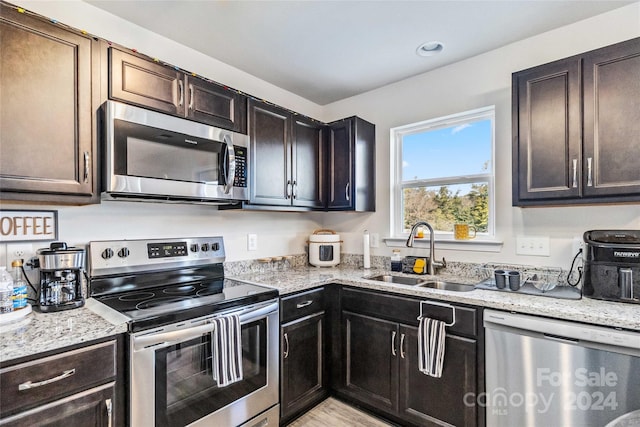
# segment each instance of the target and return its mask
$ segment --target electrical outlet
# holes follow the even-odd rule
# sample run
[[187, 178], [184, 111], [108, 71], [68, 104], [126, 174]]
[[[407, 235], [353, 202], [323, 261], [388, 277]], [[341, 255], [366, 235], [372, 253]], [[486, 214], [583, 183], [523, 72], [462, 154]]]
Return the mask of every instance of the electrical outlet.
[[578, 251], [582, 249], [584, 252], [584, 241], [582, 237], [575, 237], [573, 238], [572, 247], [572, 252], [574, 255], [578, 253]]
[[516, 254], [523, 255], [546, 256], [550, 256], [550, 245], [548, 236], [517, 236], [516, 241]]
[[379, 246], [379, 244], [380, 238], [378, 233], [371, 233], [370, 236], [370, 247], [374, 248], [378, 248]]
[[9, 263], [15, 259], [24, 259], [33, 255], [33, 249], [32, 244], [7, 244], [7, 258], [8, 258], [7, 262]]
[[255, 234], [247, 234], [247, 250], [250, 251], [256, 251], [258, 248], [258, 242], [257, 235]]

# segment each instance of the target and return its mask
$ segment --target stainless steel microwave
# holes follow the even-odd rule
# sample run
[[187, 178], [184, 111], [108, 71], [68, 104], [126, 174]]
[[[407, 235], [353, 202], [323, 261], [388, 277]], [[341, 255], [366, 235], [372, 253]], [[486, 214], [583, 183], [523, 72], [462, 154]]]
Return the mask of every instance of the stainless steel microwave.
[[208, 125], [113, 101], [107, 101], [104, 105], [103, 199], [147, 201], [162, 201], [180, 203], [234, 204], [248, 199], [248, 136]]

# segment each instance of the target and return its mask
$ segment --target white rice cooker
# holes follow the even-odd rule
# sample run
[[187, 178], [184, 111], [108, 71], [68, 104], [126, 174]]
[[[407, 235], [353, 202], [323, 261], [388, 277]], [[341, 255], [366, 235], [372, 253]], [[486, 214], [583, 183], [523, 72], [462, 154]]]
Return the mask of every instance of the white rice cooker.
[[309, 247], [309, 264], [318, 267], [332, 267], [338, 265], [340, 262], [341, 242], [339, 234], [332, 230], [324, 229], [316, 230], [310, 236], [308, 241]]

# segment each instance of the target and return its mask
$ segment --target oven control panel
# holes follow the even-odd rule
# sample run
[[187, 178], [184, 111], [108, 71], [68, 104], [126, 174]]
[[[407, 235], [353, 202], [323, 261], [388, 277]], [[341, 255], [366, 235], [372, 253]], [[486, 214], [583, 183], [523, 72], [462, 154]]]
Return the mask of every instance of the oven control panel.
[[158, 258], [177, 257], [181, 257], [188, 256], [188, 251], [186, 242], [173, 242], [151, 243], [147, 243], [148, 255], [149, 258]]
[[225, 258], [224, 244], [221, 236], [207, 237], [177, 239], [127, 240], [93, 241], [89, 243], [89, 271], [91, 277], [126, 272], [146, 271], [154, 268], [179, 267], [185, 267], [224, 262]]

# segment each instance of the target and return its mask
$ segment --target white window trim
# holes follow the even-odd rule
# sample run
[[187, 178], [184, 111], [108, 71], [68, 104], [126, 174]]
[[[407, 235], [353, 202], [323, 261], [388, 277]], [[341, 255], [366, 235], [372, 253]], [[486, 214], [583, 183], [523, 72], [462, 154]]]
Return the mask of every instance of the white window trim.
[[[454, 240], [453, 233], [436, 232], [434, 237], [438, 245], [453, 249], [498, 251], [503, 242], [496, 240], [495, 230], [496, 211], [495, 203], [495, 106], [489, 106], [473, 110], [402, 126], [390, 128], [390, 221], [389, 225], [390, 235], [384, 242], [389, 246], [401, 246], [408, 237], [408, 233], [402, 231], [402, 222], [400, 216], [402, 177], [402, 137], [411, 134], [441, 128], [454, 126], [458, 123], [484, 119], [491, 119], [493, 124], [492, 129], [492, 142], [490, 166], [491, 170], [488, 174], [484, 174], [447, 179], [419, 180], [423, 183], [428, 181], [432, 185], [451, 184], [470, 178], [488, 179], [489, 183], [489, 208], [491, 213], [487, 227], [487, 233], [479, 233], [476, 239], [465, 241]], [[404, 184], [411, 184], [411, 180]]]

